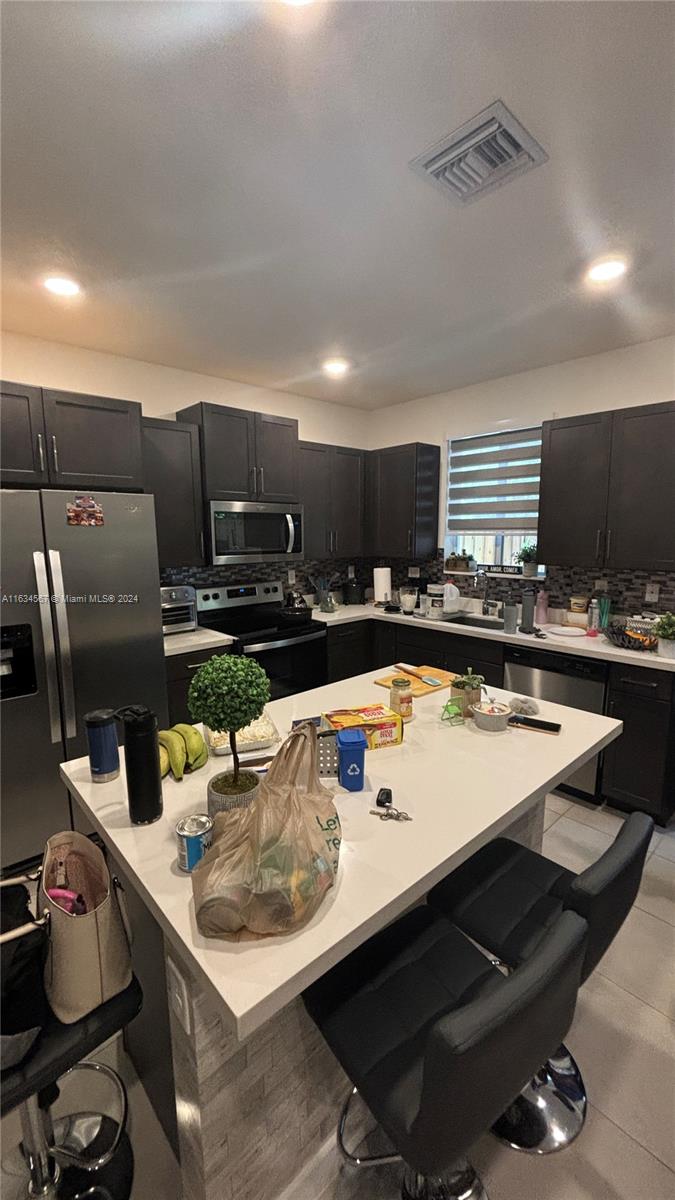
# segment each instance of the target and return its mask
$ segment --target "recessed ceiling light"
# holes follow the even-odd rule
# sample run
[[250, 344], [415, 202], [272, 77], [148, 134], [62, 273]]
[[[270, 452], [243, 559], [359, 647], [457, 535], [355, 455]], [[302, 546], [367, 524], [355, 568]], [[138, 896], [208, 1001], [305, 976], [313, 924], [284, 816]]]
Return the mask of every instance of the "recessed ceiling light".
[[80, 293], [80, 285], [74, 280], [63, 277], [49, 277], [44, 280], [44, 287], [54, 294], [65, 297], [71, 297]]
[[299, 7], [305, 6], [313, 2], [311, 0], [282, 0], [282, 2], [288, 6]]
[[341, 378], [350, 370], [350, 364], [346, 359], [340, 358], [332, 358], [323, 362], [322, 367], [323, 372], [332, 378]]
[[616, 281], [624, 275], [627, 269], [627, 263], [625, 259], [621, 258], [604, 258], [592, 264], [587, 272], [586, 278], [593, 283], [606, 283]]

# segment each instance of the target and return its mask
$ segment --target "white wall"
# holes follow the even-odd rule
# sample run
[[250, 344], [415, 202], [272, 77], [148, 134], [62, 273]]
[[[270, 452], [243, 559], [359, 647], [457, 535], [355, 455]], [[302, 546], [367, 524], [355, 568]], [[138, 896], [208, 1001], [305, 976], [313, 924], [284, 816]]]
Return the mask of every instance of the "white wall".
[[302, 439], [364, 448], [368, 445], [370, 414], [361, 410], [204, 375], [3, 331], [0, 342], [2, 378], [15, 382], [122, 398], [141, 402], [145, 416], [171, 416], [178, 409], [200, 401], [292, 417], [299, 421], [299, 434]]
[[[669, 337], [490, 381], [370, 412], [315, 400], [17, 334], [2, 333], [2, 377], [19, 382], [120, 397], [140, 401], [146, 415], [163, 416], [194, 402], [202, 401], [295, 417], [302, 439], [367, 448], [417, 441], [441, 444], [444, 478], [447, 439], [536, 423], [551, 418], [675, 399], [675, 337]], [[440, 505], [439, 545], [444, 544], [444, 487]]]
[[[441, 444], [442, 450], [442, 479], [447, 467], [447, 440], [453, 438], [536, 424], [548, 419], [598, 411], [675, 400], [675, 337], [671, 336], [482, 383], [378, 410], [372, 417], [368, 448], [417, 441]], [[445, 534], [445, 490], [442, 484], [439, 520], [439, 545], [443, 545]]]

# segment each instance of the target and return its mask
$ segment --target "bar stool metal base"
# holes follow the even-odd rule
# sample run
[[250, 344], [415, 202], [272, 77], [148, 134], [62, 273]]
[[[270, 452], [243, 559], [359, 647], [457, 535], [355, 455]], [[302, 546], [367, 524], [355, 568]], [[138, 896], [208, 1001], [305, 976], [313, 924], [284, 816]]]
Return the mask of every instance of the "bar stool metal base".
[[488, 1200], [488, 1195], [480, 1179], [468, 1160], [463, 1160], [441, 1176], [424, 1176], [406, 1166], [402, 1183], [401, 1200]]
[[556, 1152], [570, 1145], [582, 1130], [586, 1118], [587, 1100], [583, 1080], [574, 1058], [564, 1045], [544, 1065], [492, 1127], [494, 1135], [512, 1148], [526, 1153], [543, 1155]]
[[375, 1167], [394, 1163], [398, 1163], [402, 1161], [401, 1155], [397, 1153], [378, 1155], [355, 1155], [347, 1149], [344, 1140], [345, 1128], [353, 1099], [358, 1093], [358, 1089], [353, 1087], [344, 1104], [339, 1120], [337, 1132], [337, 1142], [339, 1151], [348, 1163], [357, 1167]]

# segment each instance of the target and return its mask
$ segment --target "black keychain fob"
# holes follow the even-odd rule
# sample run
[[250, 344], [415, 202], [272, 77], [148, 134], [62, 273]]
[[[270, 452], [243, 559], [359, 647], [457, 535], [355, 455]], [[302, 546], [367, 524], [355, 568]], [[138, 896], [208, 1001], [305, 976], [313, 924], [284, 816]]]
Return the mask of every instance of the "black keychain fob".
[[379, 807], [385, 808], [392, 805], [392, 790], [389, 788], [381, 788], [378, 792], [376, 799], [376, 805]]

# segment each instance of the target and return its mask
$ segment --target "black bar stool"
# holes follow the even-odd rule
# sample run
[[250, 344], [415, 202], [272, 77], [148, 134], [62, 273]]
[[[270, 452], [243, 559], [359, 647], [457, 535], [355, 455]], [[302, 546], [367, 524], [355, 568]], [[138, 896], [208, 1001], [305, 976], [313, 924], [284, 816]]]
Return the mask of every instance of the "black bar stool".
[[[2, 1073], [1, 1084], [1, 1112], [3, 1116], [19, 1106], [22, 1131], [22, 1145], [3, 1163], [3, 1181], [8, 1190], [14, 1185], [20, 1187], [23, 1174], [23, 1195], [62, 1200], [129, 1200], [133, 1179], [133, 1154], [126, 1130], [127, 1098], [123, 1082], [111, 1068], [103, 1064], [79, 1061], [128, 1024], [139, 1013], [142, 1003], [141, 987], [135, 979], [125, 990], [77, 1022], [66, 1026], [52, 1016], [40, 1034], [34, 1050], [23, 1063]], [[50, 1107], [59, 1096], [57, 1081], [68, 1073], [81, 1070], [94, 1071], [104, 1075], [114, 1084], [119, 1098], [120, 1114], [117, 1121], [102, 1113], [82, 1112], [52, 1122]]]
[[[465, 1155], [477, 1138], [491, 1126], [536, 1069], [557, 1046], [572, 1022], [586, 940], [587, 922], [573, 913], [562, 914], [528, 962], [506, 977], [448, 920], [424, 905], [409, 912], [342, 961], [303, 994], [306, 1008], [354, 1084], [339, 1126], [338, 1144], [352, 1164], [365, 1167], [401, 1159], [404, 1164], [402, 1200], [485, 1200], [486, 1193]], [[363, 1159], [345, 1150], [343, 1141], [349, 1102], [357, 1090], [395, 1147], [395, 1153]]]
[[[491, 841], [428, 893], [429, 905], [452, 920], [461, 930], [495, 956], [495, 961], [514, 970], [531, 958], [564, 911], [575, 911], [588, 922], [588, 937], [581, 977], [582, 984], [600, 962], [622, 925], [636, 897], [653, 829], [653, 820], [640, 812], [628, 816], [611, 847], [593, 864], [579, 875], [504, 837]], [[586, 1118], [586, 1093], [579, 1067], [563, 1044], [538, 1072], [493, 1128], [493, 1132], [513, 1148], [543, 1155], [564, 1148], [579, 1134]]]

